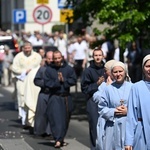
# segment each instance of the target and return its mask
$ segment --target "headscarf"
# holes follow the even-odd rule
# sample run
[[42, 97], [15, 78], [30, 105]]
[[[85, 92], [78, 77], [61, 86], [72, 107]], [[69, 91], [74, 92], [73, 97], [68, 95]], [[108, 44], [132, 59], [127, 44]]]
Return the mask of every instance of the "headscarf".
[[126, 74], [126, 76], [125, 80], [127, 81], [131, 81], [130, 76], [129, 78], [128, 71], [126, 66], [123, 62], [119, 61], [116, 61], [111, 67], [111, 73], [113, 69], [113, 68], [117, 66], [119, 66], [123, 68]]
[[143, 58], [142, 67], [143, 68], [145, 64], [149, 59], [150, 61], [150, 54], [147, 55]]
[[[149, 59], [150, 61], [150, 54], [147, 55], [143, 58], [142, 67], [143, 68], [145, 64]], [[143, 79], [145, 79], [145, 75], [143, 71]]]
[[108, 61], [107, 61], [104, 66], [106, 69], [111, 70], [112, 65], [116, 62], [118, 62], [118, 61], [113, 59]]

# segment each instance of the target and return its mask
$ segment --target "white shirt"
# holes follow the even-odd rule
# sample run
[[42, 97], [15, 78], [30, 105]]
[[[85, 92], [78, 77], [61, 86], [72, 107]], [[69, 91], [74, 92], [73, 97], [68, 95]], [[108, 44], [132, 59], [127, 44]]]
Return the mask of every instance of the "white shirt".
[[33, 44], [34, 39], [35, 41], [35, 37], [36, 36], [32, 35], [26, 39], [28, 40], [27, 41], [31, 42]]
[[68, 48], [68, 53], [71, 54], [74, 50], [74, 43], [73, 43], [69, 45]]
[[101, 47], [102, 50], [105, 58], [107, 57], [108, 47], [107, 42], [104, 42]]
[[66, 48], [67, 44], [67, 43], [65, 39], [61, 39], [59, 38], [55, 41], [54, 46], [56, 46], [57, 47], [60, 52], [61, 52], [65, 59], [67, 58], [67, 46]]
[[115, 60], [119, 61], [120, 59], [120, 50], [121, 49], [117, 48], [115, 50], [114, 56], [114, 60]]
[[49, 38], [48, 40], [48, 44], [53, 45], [54, 45], [54, 41], [55, 42], [53, 38]]
[[86, 47], [85, 43], [81, 42], [80, 45], [77, 41], [73, 46], [73, 50], [75, 51], [74, 58], [74, 60], [82, 60], [86, 58], [86, 54], [87, 46]]
[[33, 38], [32, 45], [39, 46], [43, 45], [43, 43], [44, 43], [42, 39], [37, 40], [37, 38], [35, 38], [34, 40]]

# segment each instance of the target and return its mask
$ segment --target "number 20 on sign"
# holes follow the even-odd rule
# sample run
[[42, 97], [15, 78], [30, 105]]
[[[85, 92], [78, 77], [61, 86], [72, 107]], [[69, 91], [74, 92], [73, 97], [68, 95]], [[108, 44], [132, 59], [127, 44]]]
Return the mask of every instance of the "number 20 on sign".
[[44, 5], [40, 5], [36, 7], [33, 12], [33, 18], [35, 22], [42, 25], [46, 24], [50, 22], [52, 18], [52, 12], [50, 8], [48, 6]]

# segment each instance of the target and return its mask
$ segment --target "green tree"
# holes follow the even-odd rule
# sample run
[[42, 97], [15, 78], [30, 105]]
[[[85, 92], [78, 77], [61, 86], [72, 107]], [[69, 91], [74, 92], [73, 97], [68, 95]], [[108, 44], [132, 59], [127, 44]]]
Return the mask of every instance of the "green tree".
[[105, 34], [111, 36], [114, 40], [114, 38], [118, 39], [121, 46], [125, 47], [126, 43], [135, 40], [139, 39], [142, 45], [143, 49], [146, 49], [150, 47], [150, 45], [148, 41], [150, 40], [150, 2], [146, 0], [75, 0], [73, 1], [74, 7], [74, 19], [78, 20], [76, 19], [82, 18], [82, 22], [83, 22], [85, 26], [90, 25], [91, 25], [94, 20], [98, 19], [100, 24], [106, 23], [110, 26], [101, 31], [97, 30], [95, 27], [94, 32], [98, 34]]

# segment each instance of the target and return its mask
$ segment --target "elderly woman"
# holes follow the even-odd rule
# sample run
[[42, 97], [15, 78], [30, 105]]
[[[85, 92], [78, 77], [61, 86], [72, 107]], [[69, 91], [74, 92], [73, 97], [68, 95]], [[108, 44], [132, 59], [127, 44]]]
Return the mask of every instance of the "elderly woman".
[[150, 53], [149, 55], [145, 56], [143, 60], [142, 66], [143, 72], [143, 80], [140, 81], [134, 84], [131, 90], [131, 92], [129, 98], [128, 109], [126, 127], [125, 150], [150, 150], [150, 106]]
[[111, 61], [107, 61], [104, 66], [105, 72], [105, 79], [102, 80], [105, 81], [101, 83], [98, 88], [98, 91], [94, 93], [93, 97], [93, 101], [98, 102], [100, 101], [102, 92], [104, 91], [104, 89], [106, 86], [107, 85], [111, 84], [113, 82], [113, 78], [111, 74], [111, 66], [116, 62], [118, 61], [115, 60], [109, 60]]
[[105, 119], [104, 134], [101, 145], [102, 149], [107, 150], [123, 150], [124, 148], [125, 127], [125, 126], [127, 110], [127, 103], [129, 94], [132, 84], [131, 82], [127, 82], [127, 71], [125, 65], [121, 62], [116, 62], [112, 65], [111, 69], [111, 73], [113, 77], [114, 81], [113, 83], [107, 86], [106, 87], [104, 91], [100, 101], [99, 100], [100, 117], [101, 117]]

